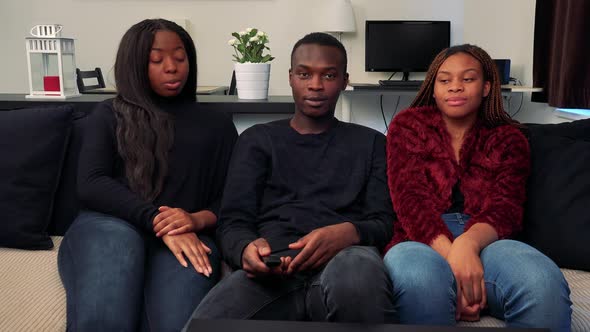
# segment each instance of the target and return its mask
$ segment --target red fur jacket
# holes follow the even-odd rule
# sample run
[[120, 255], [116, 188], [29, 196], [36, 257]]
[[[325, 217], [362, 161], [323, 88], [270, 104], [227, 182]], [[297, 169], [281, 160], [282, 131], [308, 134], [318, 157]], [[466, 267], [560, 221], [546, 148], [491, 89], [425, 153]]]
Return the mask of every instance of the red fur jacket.
[[464, 213], [471, 216], [465, 230], [469, 229], [475, 223], [487, 223], [494, 227], [500, 238], [507, 238], [521, 229], [525, 194], [526, 180], [530, 172], [530, 152], [528, 143], [524, 135], [515, 126], [505, 125], [494, 128], [487, 128], [477, 122], [467, 134], [460, 152], [460, 163], [456, 162], [449, 134], [439, 111], [434, 107], [421, 107], [405, 110], [395, 117], [388, 130], [387, 143], [387, 169], [391, 200], [399, 220], [394, 223], [394, 237], [386, 247], [385, 252], [397, 243], [407, 240], [417, 241], [429, 245], [439, 234], [445, 234], [452, 242], [453, 236], [440, 216], [451, 206], [451, 196], [453, 187], [460, 178], [460, 189], [464, 196]]

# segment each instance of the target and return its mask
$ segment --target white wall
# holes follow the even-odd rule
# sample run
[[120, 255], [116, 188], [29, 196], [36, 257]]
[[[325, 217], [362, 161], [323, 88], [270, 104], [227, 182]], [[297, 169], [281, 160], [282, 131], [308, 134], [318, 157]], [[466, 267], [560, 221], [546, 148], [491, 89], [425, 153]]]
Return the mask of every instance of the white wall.
[[0, 92], [26, 92], [27, 86], [24, 40], [31, 26], [44, 23], [59, 23], [64, 25], [63, 36], [76, 38], [76, 61], [79, 68], [101, 67], [106, 75], [110, 73], [108, 82], [113, 83], [112, 69], [119, 40], [125, 31], [133, 24], [145, 18], [162, 17], [172, 19], [187, 19], [190, 23], [189, 30], [197, 46], [199, 71], [199, 83], [203, 85], [228, 85], [233, 67], [231, 47], [227, 45], [231, 32], [254, 26], [270, 33], [272, 54], [277, 57], [273, 64], [270, 93], [276, 95], [291, 94], [286, 79], [290, 49], [293, 43], [305, 33], [315, 30], [315, 19], [304, 10], [315, 1], [305, 0], [214, 1], [190, 0], [165, 1], [161, 0], [126, 1], [94, 0], [2, 0], [0, 7], [0, 21], [3, 27], [3, 51], [1, 56], [5, 65], [4, 72], [0, 79]]
[[[535, 10], [536, 0], [496, 0], [492, 1], [480, 0], [465, 0], [464, 41], [478, 45], [485, 49], [493, 58], [506, 58], [511, 59], [511, 76], [517, 78], [526, 86], [533, 86], [533, 53]], [[522, 108], [515, 118], [521, 122], [530, 123], [556, 123], [569, 120], [557, 117], [554, 112], [554, 108], [542, 103], [534, 103], [530, 101], [530, 93], [525, 93]], [[518, 109], [518, 105], [512, 105], [513, 113]], [[521, 103], [516, 96], [514, 103]]]
[[[63, 36], [76, 38], [76, 59], [78, 68], [92, 68], [100, 66], [105, 74], [110, 73], [112, 85], [112, 69], [119, 40], [128, 27], [144, 18], [161, 17], [172, 19], [187, 19], [190, 23], [189, 30], [197, 46], [199, 70], [199, 82], [203, 85], [227, 85], [232, 71], [232, 49], [226, 43], [231, 37], [230, 33], [255, 26], [269, 33], [272, 53], [276, 58], [272, 64], [270, 95], [287, 95], [291, 94], [287, 79], [291, 48], [296, 41], [307, 33], [321, 29], [321, 21], [330, 19], [318, 11], [325, 0], [222, 0], [215, 1], [197, 0], [178, 0], [174, 1], [154, 0], [135, 1], [131, 0], [114, 1], [110, 0], [3, 0], [0, 6], [0, 20], [4, 28], [3, 36], [5, 49], [1, 55], [10, 65], [0, 79], [0, 92], [25, 92], [27, 87], [24, 39], [33, 25], [45, 23], [59, 23], [64, 25]], [[354, 80], [375, 82], [387, 73], [364, 73], [364, 20], [369, 19], [447, 19], [453, 21], [453, 42], [460, 42], [462, 38], [463, 10], [463, 0], [407, 0], [401, 1], [379, 0], [352, 0], [356, 16], [357, 32], [343, 35], [343, 41], [349, 53], [350, 61], [349, 70]]]
[[342, 41], [347, 50], [350, 64], [348, 70], [350, 74], [351, 82], [368, 83], [375, 83], [381, 79], [385, 79], [392, 73], [369, 73], [364, 71], [365, 65], [365, 20], [446, 20], [451, 21], [451, 44], [461, 43], [463, 39], [463, 16], [464, 0], [412, 0], [396, 1], [356, 0], [352, 0], [355, 13], [357, 32], [350, 34], [343, 34]]
[[[330, 18], [318, 12], [324, 0], [76, 0], [1, 0], [0, 5], [0, 21], [2, 25], [2, 74], [0, 78], [0, 93], [22, 93], [27, 91], [27, 81], [24, 39], [33, 25], [45, 23], [59, 23], [64, 25], [63, 36], [76, 38], [76, 61], [79, 68], [87, 69], [100, 66], [107, 77], [107, 84], [113, 84], [112, 69], [119, 40], [128, 27], [144, 18], [161, 17], [172, 19], [188, 19], [189, 30], [197, 46], [199, 70], [199, 85], [228, 85], [233, 65], [231, 57], [232, 49], [226, 43], [232, 31], [238, 31], [247, 27], [257, 27], [269, 33], [272, 53], [276, 58], [272, 63], [270, 95], [291, 95], [287, 79], [290, 52], [293, 44], [306, 33], [320, 29], [321, 21]], [[452, 21], [452, 43], [473, 42], [487, 49], [493, 57], [512, 58], [512, 76], [518, 77], [526, 86], [532, 84], [532, 48], [535, 0], [498, 0], [491, 2], [484, 0], [352, 0], [356, 18], [357, 32], [350, 34], [343, 34], [342, 40], [349, 53], [349, 71], [353, 82], [373, 82], [388, 77], [386, 73], [364, 73], [364, 21], [370, 19], [435, 19]], [[378, 98], [355, 98], [353, 119], [378, 129], [383, 126]], [[530, 96], [526, 96], [518, 118], [526, 122], [555, 122], [564, 120], [554, 117], [551, 109], [545, 104], [529, 103]], [[391, 111], [397, 99], [387, 96], [384, 100], [386, 111]], [[409, 102], [411, 98], [405, 96], [400, 103], [400, 108]]]
[[[511, 58], [511, 76], [517, 78], [526, 86], [532, 86], [532, 68], [534, 29], [535, 0], [498, 0], [492, 1], [484, 0], [448, 1], [433, 2], [429, 4], [425, 1], [413, 2], [396, 1], [401, 8], [409, 3], [416, 4], [417, 8], [410, 7], [400, 11], [392, 11], [395, 15], [388, 14], [386, 10], [379, 16], [380, 9], [371, 7], [375, 16], [385, 19], [450, 19], [452, 23], [452, 44], [468, 43], [475, 44], [483, 48], [494, 58]], [[515, 119], [525, 123], [556, 123], [570, 120], [558, 117], [553, 108], [544, 103], [532, 103], [530, 93], [514, 94], [509, 102], [504, 103], [509, 114], [516, 114]], [[379, 97], [363, 96], [354, 97], [352, 103], [353, 121], [384, 131], [385, 127]], [[387, 93], [383, 98], [383, 111], [387, 123], [396, 111], [395, 106], [400, 98], [397, 111], [409, 106], [413, 98], [412, 96], [396, 96]], [[375, 83], [377, 79], [373, 73], [362, 73], [364, 66], [364, 59], [361, 41], [357, 47], [362, 50], [353, 50], [353, 55], [363, 58], [357, 66], [357, 72], [351, 72], [351, 81]], [[420, 8], [421, 15], [412, 11]], [[355, 7], [362, 1], [353, 1]], [[374, 19], [371, 15], [365, 19]]]

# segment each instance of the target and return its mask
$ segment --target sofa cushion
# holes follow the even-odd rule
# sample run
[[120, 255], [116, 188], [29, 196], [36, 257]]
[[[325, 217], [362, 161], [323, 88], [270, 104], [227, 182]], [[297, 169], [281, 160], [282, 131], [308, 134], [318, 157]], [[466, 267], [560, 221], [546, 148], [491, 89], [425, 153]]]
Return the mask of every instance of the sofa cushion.
[[42, 251], [35, 251], [7, 248], [0, 248], [0, 304], [0, 331], [66, 331], [66, 295], [59, 276], [57, 264], [58, 252], [62, 237], [51, 237], [55, 246], [52, 250]]
[[[52, 237], [55, 246], [52, 250], [44, 251], [28, 251], [16, 249], [0, 248], [0, 306], [0, 331], [66, 331], [66, 295], [59, 276], [57, 262], [59, 247], [62, 241], [62, 237]], [[573, 303], [572, 322], [572, 332], [590, 331], [590, 272], [561, 269], [571, 289], [571, 299]], [[459, 322], [460, 327], [503, 327], [506, 323], [490, 316], [483, 316], [480, 322]]]
[[538, 125], [530, 128], [530, 139], [532, 162], [532, 171], [528, 184], [524, 226], [522, 240], [537, 248], [551, 258], [561, 267], [590, 271], [590, 247], [587, 242], [590, 237], [590, 214], [588, 210], [590, 203], [590, 119], [554, 125]]
[[52, 249], [53, 244], [46, 230], [52, 213], [53, 201], [59, 179], [72, 121], [72, 108], [66, 105], [60, 107], [25, 109], [0, 112], [0, 149], [2, 156], [0, 163], [0, 208], [2, 212], [0, 239], [0, 246], [28, 249]]
[[62, 169], [62, 173], [57, 190], [54, 201], [53, 213], [48, 228], [48, 233], [51, 235], [63, 236], [79, 212], [80, 205], [77, 193], [77, 174], [79, 154], [81, 146], [83, 122], [89, 113], [87, 110], [82, 110], [76, 109], [73, 114], [73, 118], [72, 129]]

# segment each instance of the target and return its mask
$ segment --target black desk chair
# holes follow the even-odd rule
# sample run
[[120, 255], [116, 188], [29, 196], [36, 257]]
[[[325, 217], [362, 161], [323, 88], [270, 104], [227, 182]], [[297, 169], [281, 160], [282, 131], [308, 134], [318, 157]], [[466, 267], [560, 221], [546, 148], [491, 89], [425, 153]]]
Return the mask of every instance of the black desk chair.
[[235, 69], [232, 73], [232, 76], [229, 88], [227, 91], [227, 95], [236, 95], [237, 93], [236, 86], [236, 82]]
[[[101, 69], [97, 67], [93, 70], [87, 71], [82, 71], [76, 67], [76, 75], [77, 79], [76, 79], [79, 92], [81, 93], [85, 93], [90, 90], [101, 88], [105, 88], [106, 86], [103, 77]], [[98, 84], [90, 85], [85, 84], [84, 79], [92, 79], [96, 79], [97, 83]]]

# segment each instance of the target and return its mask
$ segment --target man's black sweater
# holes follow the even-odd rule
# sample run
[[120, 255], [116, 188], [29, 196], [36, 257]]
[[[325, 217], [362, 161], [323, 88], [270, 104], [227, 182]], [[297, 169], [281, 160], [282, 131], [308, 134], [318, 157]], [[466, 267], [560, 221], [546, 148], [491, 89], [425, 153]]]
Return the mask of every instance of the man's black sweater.
[[338, 122], [328, 130], [320, 134], [300, 134], [290, 126], [289, 120], [281, 120], [261, 125], [255, 125], [242, 133], [234, 150], [225, 187], [217, 232], [224, 256], [234, 268], [241, 268], [242, 251], [252, 241], [260, 237], [268, 240], [273, 251], [282, 248], [317, 228], [345, 222], [354, 223], [360, 238], [360, 244], [381, 248], [392, 238], [394, 215], [387, 187], [385, 137], [377, 131], [355, 124]]
[[146, 202], [137, 194], [129, 189], [123, 162], [117, 150], [116, 123], [112, 100], [108, 100], [98, 105], [85, 120], [82, 147], [80, 154], [78, 177], [78, 192], [85, 208], [112, 215], [127, 221], [142, 230], [153, 232], [153, 219], [158, 213], [158, 207], [164, 205], [181, 208], [190, 213], [206, 209], [211, 211], [217, 215], [228, 164], [238, 134], [230, 118], [221, 113], [200, 111], [197, 102], [167, 102], [163, 100], [159, 103], [160, 109], [173, 115], [174, 123], [174, 140], [172, 148], [168, 153], [168, 174], [165, 179], [163, 190], [153, 202]]

